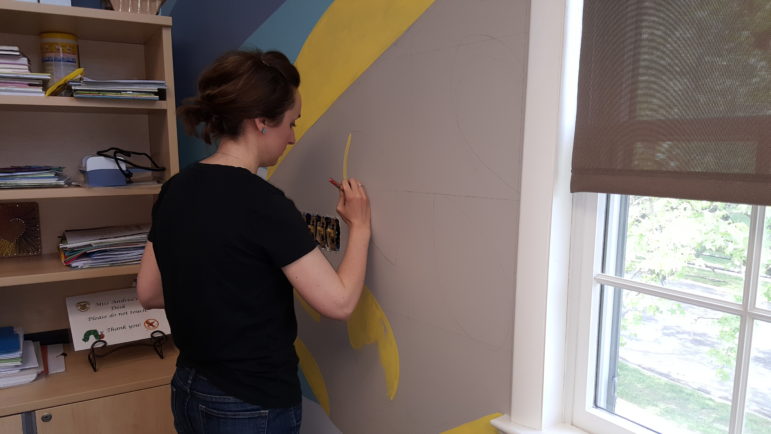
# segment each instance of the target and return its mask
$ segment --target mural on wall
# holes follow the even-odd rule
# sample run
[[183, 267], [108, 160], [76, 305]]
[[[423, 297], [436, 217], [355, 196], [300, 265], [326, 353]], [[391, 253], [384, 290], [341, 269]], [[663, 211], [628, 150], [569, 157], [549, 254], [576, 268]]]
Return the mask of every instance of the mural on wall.
[[[398, 346], [389, 321], [384, 311], [369, 288], [365, 284], [359, 303], [347, 323], [347, 329], [350, 343], [352, 348], [359, 349], [367, 345], [376, 344], [384, 374], [389, 399], [394, 399], [398, 388], [399, 378], [399, 365]], [[315, 397], [317, 401], [328, 414], [330, 413], [328, 395], [322, 373], [311, 353], [298, 337], [296, 348], [300, 361], [301, 370], [312, 392], [311, 399]], [[342, 179], [348, 179], [348, 163], [352, 137], [350, 132], [347, 138], [342, 160]], [[321, 315], [301, 298], [297, 296], [299, 303], [305, 312], [316, 322], [321, 322]]]
[[[415, 432], [492, 433], [488, 422], [509, 404], [518, 183], [527, 34], [527, 0], [269, 0], [262, 2], [227, 2], [216, 6], [202, 0], [171, 1], [168, 13], [174, 17], [175, 67], [179, 100], [194, 93], [195, 76], [216, 56], [230, 48], [278, 49], [295, 62], [302, 76], [303, 113], [296, 129], [297, 145], [288, 149], [276, 165], [260, 173], [287, 193], [303, 212], [333, 216], [337, 195], [326, 179], [353, 176], [364, 180], [373, 203], [373, 237], [366, 285], [357, 309], [346, 323], [323, 318], [297, 296], [300, 337], [296, 342], [304, 400], [303, 432], [319, 434]], [[181, 166], [208, 156], [215, 149], [180, 133]], [[335, 266], [341, 260], [340, 252], [324, 252]]]

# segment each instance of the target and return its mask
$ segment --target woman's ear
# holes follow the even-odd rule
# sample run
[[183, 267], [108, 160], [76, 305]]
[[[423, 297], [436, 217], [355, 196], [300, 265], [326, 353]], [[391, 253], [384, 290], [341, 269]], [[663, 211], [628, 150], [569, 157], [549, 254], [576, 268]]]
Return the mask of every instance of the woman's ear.
[[264, 118], [256, 118], [253, 120], [255, 123], [255, 125], [257, 129], [261, 134], [265, 134], [267, 130], [267, 120]]

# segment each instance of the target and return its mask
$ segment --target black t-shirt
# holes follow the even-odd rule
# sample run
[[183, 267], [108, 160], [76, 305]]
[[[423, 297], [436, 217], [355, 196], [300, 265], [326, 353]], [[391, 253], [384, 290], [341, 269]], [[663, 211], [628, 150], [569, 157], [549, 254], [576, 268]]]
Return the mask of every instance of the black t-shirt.
[[149, 235], [161, 273], [166, 313], [175, 343], [180, 350], [179, 363], [197, 370], [212, 383], [227, 393], [244, 401], [270, 408], [279, 408], [297, 405], [300, 401], [300, 388], [297, 373], [297, 357], [293, 345], [297, 332], [292, 286], [280, 269], [310, 252], [316, 245], [300, 212], [282, 191], [243, 168], [196, 163], [185, 169], [165, 183], [153, 208], [152, 228]]

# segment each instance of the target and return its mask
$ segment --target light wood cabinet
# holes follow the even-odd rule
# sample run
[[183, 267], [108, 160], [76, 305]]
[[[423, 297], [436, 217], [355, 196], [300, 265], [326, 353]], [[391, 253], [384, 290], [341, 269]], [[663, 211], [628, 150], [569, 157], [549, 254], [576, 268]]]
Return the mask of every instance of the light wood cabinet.
[[0, 434], [23, 434], [21, 415], [11, 415], [13, 416], [0, 417]]
[[[159, 180], [164, 181], [179, 171], [171, 48], [171, 17], [0, 0], [0, 45], [17, 45], [31, 59], [31, 71], [41, 72], [39, 33], [52, 31], [74, 33], [78, 39], [80, 62], [87, 77], [98, 79], [146, 79], [167, 81], [166, 101], [86, 100], [64, 97], [17, 96], [0, 95], [0, 166], [38, 164], [63, 165], [67, 174], [79, 180], [81, 158], [112, 146], [149, 153], [165, 169]], [[64, 230], [125, 224], [149, 223], [153, 200], [160, 190], [159, 184], [106, 188], [83, 187], [0, 190], [0, 202], [34, 201], [39, 204], [43, 255], [23, 258], [0, 258], [0, 325], [22, 325], [26, 334], [68, 328], [64, 297], [78, 294], [128, 287], [136, 276], [138, 265], [78, 270], [62, 266], [57, 255], [58, 238]], [[99, 372], [92, 372], [85, 351], [75, 352], [69, 347], [65, 373], [44, 376], [27, 385], [0, 390], [0, 433], [13, 432], [21, 425], [21, 413], [35, 412], [38, 432], [118, 433], [123, 432], [165, 432], [170, 430], [170, 411], [168, 387], [177, 353], [170, 343], [162, 360], [148, 347], [122, 350], [100, 360]], [[52, 422], [42, 423], [39, 417], [45, 412], [52, 414]]]
[[170, 390], [168, 386], [161, 386], [118, 395], [39, 410], [35, 412], [37, 434], [98, 434], [173, 433], [173, 420], [170, 410]]

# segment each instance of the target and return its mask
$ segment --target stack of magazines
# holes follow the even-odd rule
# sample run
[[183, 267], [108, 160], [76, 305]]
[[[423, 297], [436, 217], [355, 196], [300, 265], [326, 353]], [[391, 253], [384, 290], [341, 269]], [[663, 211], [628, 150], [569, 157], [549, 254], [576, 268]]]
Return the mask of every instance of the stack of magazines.
[[115, 226], [108, 227], [65, 231], [62, 237], [59, 246], [61, 260], [65, 265], [75, 268], [87, 268], [122, 265], [137, 264], [141, 261], [149, 230], [149, 225], [139, 225]]
[[11, 166], [9, 167], [0, 167], [0, 188], [18, 188], [51, 187], [63, 187], [69, 185], [70, 181], [63, 173], [63, 167], [55, 166]]
[[18, 46], [0, 45], [0, 95], [36, 95], [40, 96], [44, 95], [43, 88], [43, 82], [51, 79], [51, 75], [47, 73], [34, 73], [30, 72], [29, 63], [29, 59], [21, 53]]
[[77, 98], [102, 98], [125, 99], [154, 100], [165, 100], [167, 86], [165, 81], [159, 80], [95, 80], [84, 77], [82, 80], [70, 81], [67, 86], [72, 90], [72, 95]]

